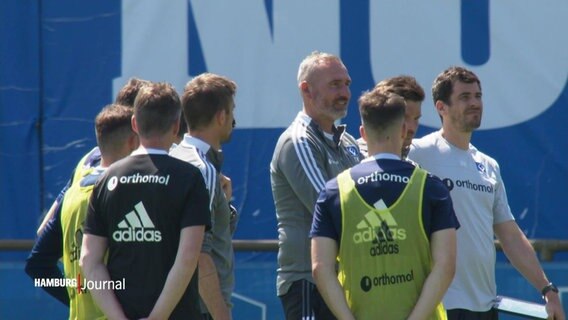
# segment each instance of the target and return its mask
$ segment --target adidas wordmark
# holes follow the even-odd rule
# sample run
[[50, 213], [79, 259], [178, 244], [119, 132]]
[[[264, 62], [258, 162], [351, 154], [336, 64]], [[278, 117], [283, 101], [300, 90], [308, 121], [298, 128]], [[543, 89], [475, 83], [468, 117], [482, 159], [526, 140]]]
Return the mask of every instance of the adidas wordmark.
[[160, 242], [162, 239], [160, 231], [155, 229], [155, 226], [151, 220], [142, 202], [140, 202], [135, 205], [135, 209], [127, 214], [125, 217], [118, 225], [119, 230], [116, 230], [112, 235], [114, 241], [121, 242]]

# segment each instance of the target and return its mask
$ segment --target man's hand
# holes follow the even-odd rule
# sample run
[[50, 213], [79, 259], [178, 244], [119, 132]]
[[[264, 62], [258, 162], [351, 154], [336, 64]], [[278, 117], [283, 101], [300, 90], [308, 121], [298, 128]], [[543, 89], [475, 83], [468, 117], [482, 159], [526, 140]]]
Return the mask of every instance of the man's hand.
[[230, 201], [232, 197], [232, 183], [230, 178], [221, 173], [220, 174], [220, 184], [222, 189], [225, 194], [227, 200]]
[[558, 293], [551, 291], [550, 291], [546, 294], [545, 298], [546, 304], [546, 310], [548, 315], [548, 319], [557, 320], [565, 320], [565, 315], [561, 304], [560, 301]]

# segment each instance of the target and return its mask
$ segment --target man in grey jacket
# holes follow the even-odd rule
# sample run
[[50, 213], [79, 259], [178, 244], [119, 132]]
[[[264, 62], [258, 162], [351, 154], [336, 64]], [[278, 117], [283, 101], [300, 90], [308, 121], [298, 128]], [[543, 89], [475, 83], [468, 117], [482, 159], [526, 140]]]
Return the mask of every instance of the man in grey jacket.
[[310, 240], [308, 236], [311, 226], [314, 207], [319, 194], [326, 182], [344, 170], [358, 163], [362, 159], [356, 140], [346, 132], [344, 125], [336, 126], [334, 122], [346, 116], [349, 100], [351, 96], [350, 89], [351, 79], [346, 68], [339, 57], [327, 53], [313, 52], [301, 62], [298, 74], [298, 85], [303, 101], [303, 107], [291, 124], [280, 137], [275, 148], [270, 167], [271, 184], [278, 223], [279, 240], [277, 290], [287, 319], [335, 319], [315, 288], [311, 273]]
[[230, 196], [223, 191], [221, 169], [222, 161], [221, 144], [229, 140], [235, 124], [234, 115], [234, 97], [237, 85], [231, 80], [225, 77], [209, 73], [204, 73], [191, 80], [185, 87], [182, 97], [183, 112], [188, 125], [188, 132], [184, 136], [182, 141], [170, 151], [170, 155], [190, 163], [199, 168], [209, 189], [212, 222], [210, 231], [206, 232], [199, 261], [199, 291], [202, 303], [203, 319], [231, 319], [231, 296], [234, 286], [234, 257], [232, 243], [233, 227], [236, 217], [229, 205]]

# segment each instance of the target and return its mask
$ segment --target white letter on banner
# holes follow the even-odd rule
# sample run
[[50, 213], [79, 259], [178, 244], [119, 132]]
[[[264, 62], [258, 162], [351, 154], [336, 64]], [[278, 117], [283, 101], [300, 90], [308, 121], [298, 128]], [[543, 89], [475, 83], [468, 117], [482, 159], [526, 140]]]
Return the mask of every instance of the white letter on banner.
[[169, 82], [181, 93], [186, 83], [190, 78], [187, 74], [188, 66], [188, 5], [187, 0], [170, 0], [166, 1], [144, 0], [122, 0], [121, 33], [122, 47], [121, 62], [122, 68], [120, 77], [113, 80], [113, 100], [118, 92], [127, 82], [129, 78], [133, 76], [152, 81]]
[[[564, 0], [550, 0], [545, 2], [524, 0], [509, 1], [490, 1], [490, 57], [488, 62], [481, 66], [466, 66], [480, 76], [484, 98], [484, 116], [482, 122], [482, 130], [511, 126], [534, 118], [549, 108], [558, 98], [566, 84], [568, 73], [568, 42], [564, 41], [568, 27], [568, 2]], [[460, 24], [460, 1], [433, 1], [410, 0], [406, 1], [370, 1], [371, 64], [375, 81], [402, 74], [414, 75], [427, 93], [423, 108], [422, 124], [431, 127], [440, 127], [440, 120], [433, 106], [430, 89], [433, 80], [442, 71], [452, 65], [464, 65], [461, 55]]]
[[238, 86], [235, 111], [238, 128], [272, 128], [288, 126], [295, 116], [301, 109], [302, 104], [297, 84], [297, 71], [301, 60], [311, 52], [317, 50], [338, 54], [340, 45], [339, 0], [273, 0], [273, 36], [271, 37], [269, 22], [263, 0], [249, 0], [245, 1], [223, 0], [211, 1], [191, 0], [192, 7], [208, 71], [224, 75], [234, 80]]

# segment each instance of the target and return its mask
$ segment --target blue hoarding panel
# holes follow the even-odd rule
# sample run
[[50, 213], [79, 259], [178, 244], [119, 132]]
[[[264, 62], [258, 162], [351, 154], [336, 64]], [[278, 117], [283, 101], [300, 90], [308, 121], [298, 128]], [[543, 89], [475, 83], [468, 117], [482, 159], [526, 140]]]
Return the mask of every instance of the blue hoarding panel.
[[41, 124], [39, 59], [40, 61], [39, 7], [37, 1], [22, 1], [12, 0], [0, 2], [0, 162], [0, 239], [9, 238], [32, 238], [34, 234], [33, 230], [37, 224], [37, 218], [41, 210], [41, 172], [40, 135], [38, 134]]
[[[234, 140], [224, 146], [226, 155], [225, 172], [232, 177], [236, 202], [245, 218], [237, 233], [239, 238], [275, 237], [274, 208], [269, 190], [268, 168], [276, 138], [302, 107], [295, 79], [298, 65], [304, 56], [316, 49], [341, 55], [353, 80], [350, 110], [344, 121], [353, 135], [358, 136], [359, 118], [355, 101], [359, 94], [383, 78], [400, 74], [413, 74], [427, 91], [419, 136], [440, 126], [428, 92], [432, 80], [440, 71], [453, 64], [467, 65], [481, 77], [485, 103], [483, 125], [473, 136], [473, 143], [500, 162], [513, 212], [528, 237], [565, 238], [561, 200], [568, 195], [562, 181], [568, 180], [568, 165], [565, 160], [568, 142], [567, 109], [568, 44], [555, 41], [568, 26], [566, 19], [552, 19], [568, 14], [567, 2], [554, 1], [545, 7], [523, 0], [510, 7], [497, 2], [465, 2], [440, 5], [413, 0], [411, 6], [389, 1], [329, 2], [320, 7], [317, 0], [309, 5], [321, 9], [321, 16], [300, 31], [291, 21], [313, 21], [303, 1], [237, 3], [230, 1], [219, 3], [174, 0], [165, 5], [149, 0], [101, 1], [84, 6], [68, 0], [61, 2], [2, 2], [3, 43], [0, 52], [3, 58], [0, 124], [2, 147], [2, 199], [8, 209], [23, 213], [17, 217], [2, 213], [3, 237], [32, 236], [41, 214], [51, 203], [67, 180], [77, 160], [94, 145], [93, 118], [101, 108], [112, 101], [119, 88], [132, 76], [173, 83], [179, 91], [191, 77], [205, 70], [229, 76], [238, 83], [236, 118], [238, 122]], [[397, 14], [409, 18], [393, 32], [387, 26], [397, 22]], [[482, 46], [477, 53], [469, 49], [473, 42]], [[476, 21], [483, 22], [487, 28], [472, 28]], [[33, 201], [21, 201], [24, 194]], [[443, 13], [445, 19], [434, 19]]]

